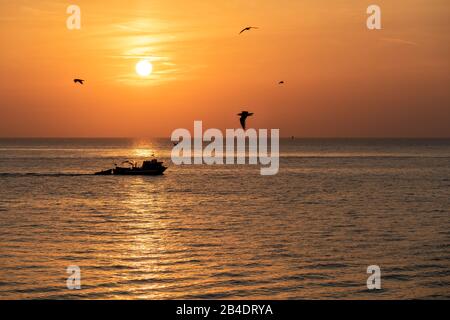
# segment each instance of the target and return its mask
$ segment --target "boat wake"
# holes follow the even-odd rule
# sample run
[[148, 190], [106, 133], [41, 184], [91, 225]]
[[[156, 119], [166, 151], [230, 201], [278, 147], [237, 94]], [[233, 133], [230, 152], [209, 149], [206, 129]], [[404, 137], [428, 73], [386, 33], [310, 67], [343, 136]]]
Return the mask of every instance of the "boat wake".
[[0, 173], [0, 177], [69, 177], [88, 176], [93, 176], [93, 174], [87, 173]]

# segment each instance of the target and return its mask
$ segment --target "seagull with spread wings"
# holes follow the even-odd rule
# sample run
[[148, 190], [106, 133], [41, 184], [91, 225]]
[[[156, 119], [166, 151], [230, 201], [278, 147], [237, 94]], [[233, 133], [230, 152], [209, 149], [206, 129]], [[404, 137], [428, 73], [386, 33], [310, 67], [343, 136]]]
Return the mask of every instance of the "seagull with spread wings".
[[83, 85], [85, 80], [79, 79], [74, 79], [74, 81], [73, 79], [74, 83], [78, 83], [82, 85]]
[[243, 111], [237, 115], [240, 116], [240, 122], [243, 129], [244, 130], [246, 130], [246, 120], [248, 117], [253, 115], [255, 113], [250, 113], [247, 111]]
[[247, 27], [241, 30], [239, 34], [241, 34], [246, 31], [250, 31], [252, 29], [259, 29], [259, 27], [254, 27], [250, 26], [248, 27]]

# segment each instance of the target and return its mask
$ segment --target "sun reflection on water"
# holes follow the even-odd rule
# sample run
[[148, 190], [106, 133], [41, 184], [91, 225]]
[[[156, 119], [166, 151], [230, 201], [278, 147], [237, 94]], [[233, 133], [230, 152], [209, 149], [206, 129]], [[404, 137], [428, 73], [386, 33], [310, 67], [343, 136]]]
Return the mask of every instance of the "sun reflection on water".
[[148, 158], [155, 157], [156, 155], [155, 151], [153, 149], [149, 148], [140, 148], [138, 149], [134, 149], [133, 154], [135, 157], [144, 158]]

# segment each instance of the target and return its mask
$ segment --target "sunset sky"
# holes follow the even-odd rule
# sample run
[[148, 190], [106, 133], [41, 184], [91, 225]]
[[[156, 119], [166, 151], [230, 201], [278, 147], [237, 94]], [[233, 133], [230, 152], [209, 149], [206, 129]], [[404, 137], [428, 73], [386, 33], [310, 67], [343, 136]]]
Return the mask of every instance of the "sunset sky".
[[[249, 125], [254, 128], [279, 128], [281, 136], [314, 137], [450, 137], [450, 7], [447, 0], [397, 0], [393, 1], [331, 0], [233, 0], [130, 0], [126, 1], [86, 0], [82, 1], [48, 0], [0, 0], [0, 137], [169, 137], [172, 131], [178, 128], [192, 129], [194, 120], [203, 120], [205, 128], [239, 128], [238, 112], [248, 110], [256, 113]], [[382, 8], [382, 31], [366, 29], [367, 7], [375, 3]], [[81, 30], [68, 30], [66, 9], [71, 3], [81, 7]], [[135, 64], [146, 58], [153, 64], [153, 73], [146, 78], [136, 74]], [[238, 36], [239, 31], [246, 26], [261, 27]], [[74, 78], [86, 79], [84, 87], [73, 83]], [[281, 80], [285, 81], [284, 87], [277, 84]]]

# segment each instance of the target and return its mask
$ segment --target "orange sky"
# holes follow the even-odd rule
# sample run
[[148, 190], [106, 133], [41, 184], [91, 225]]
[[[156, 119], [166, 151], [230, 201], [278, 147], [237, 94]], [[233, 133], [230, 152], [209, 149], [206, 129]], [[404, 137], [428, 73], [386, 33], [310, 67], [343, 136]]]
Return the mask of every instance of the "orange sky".
[[[249, 123], [254, 128], [279, 128], [281, 136], [316, 137], [367, 137], [371, 136], [432, 137], [450, 137], [450, 61], [450, 7], [447, 0], [398, 0], [394, 1], [328, 0], [305, 1], [283, 0], [227, 0], [139, 0], [117, 1], [95, 0], [73, 1], [0, 0], [0, 109], [0, 137], [168, 137], [175, 128], [193, 128], [193, 120], [203, 120], [205, 128], [236, 128], [240, 125], [236, 114], [244, 109], [256, 113]], [[374, 2], [382, 8], [382, 30], [370, 31], [366, 28], [366, 7]], [[80, 5], [82, 12], [82, 30], [69, 31], [66, 27], [66, 7], [71, 4]], [[135, 74], [135, 65], [141, 58], [150, 58], [155, 72], [145, 79]], [[254, 30], [239, 36], [241, 28], [249, 25], [259, 26], [260, 30]], [[76, 77], [87, 79], [85, 86], [75, 85], [71, 80]], [[287, 83], [283, 86], [276, 85], [279, 79]]]

